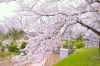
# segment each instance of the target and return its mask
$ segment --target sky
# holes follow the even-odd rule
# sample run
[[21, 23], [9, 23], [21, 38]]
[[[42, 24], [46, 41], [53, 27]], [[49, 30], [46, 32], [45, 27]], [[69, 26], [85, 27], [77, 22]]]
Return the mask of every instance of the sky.
[[[1, 3], [0, 4], [0, 20], [3, 19], [4, 16], [8, 16], [8, 17], [12, 15], [13, 14], [15, 13], [11, 12], [19, 6], [16, 4], [16, 1], [12, 1], [8, 3], [5, 2]], [[76, 6], [75, 3], [74, 6]], [[65, 2], [64, 0], [62, 1]], [[62, 4], [64, 4], [63, 2]], [[44, 1], [45, 1], [46, 0], [44, 0]], [[67, 4], [68, 4], [68, 3], [67, 2]]]
[[[18, 5], [17, 6], [16, 1], [12, 1], [8, 3], [5, 2], [1, 3], [0, 4], [0, 20], [3, 20], [5, 16], [9, 17], [13, 15], [14, 14], [16, 13], [12, 12], [16, 9], [17, 9]], [[79, 2], [82, 1], [84, 0], [75, 0], [76, 2], [72, 2], [74, 3], [70, 2], [76, 7], [77, 7], [77, 4], [75, 4]], [[67, 4], [70, 5], [68, 4], [69, 0], [68, 1], [68, 2], [65, 0], [63, 0], [62, 2], [63, 6], [64, 4]], [[25, 0], [27, 2], [32, 0]], [[44, 2], [45, 0], [42, 1]], [[1, 25], [1, 21], [0, 23]], [[66, 2], [67, 2], [68, 3], [66, 3]], [[77, 2], [77, 1], [78, 1], [78, 2]]]
[[[5, 2], [1, 3], [0, 4], [0, 20], [3, 20], [5, 16], [9, 17], [13, 15], [15, 13], [13, 12], [18, 6], [16, 3], [16, 1], [12, 1], [8, 3]], [[1, 21], [0, 23], [1, 25]]]

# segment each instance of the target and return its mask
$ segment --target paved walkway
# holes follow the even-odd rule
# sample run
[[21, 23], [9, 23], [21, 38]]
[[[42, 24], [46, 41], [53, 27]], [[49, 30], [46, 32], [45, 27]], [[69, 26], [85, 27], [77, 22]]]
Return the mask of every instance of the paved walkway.
[[[39, 64], [38, 65], [36, 64], [32, 64], [29, 66], [52, 66], [56, 63], [60, 61], [59, 55], [54, 54], [50, 54], [47, 59], [48, 60], [45, 60]], [[44, 64], [46, 65], [41, 65]], [[45, 61], [46, 61], [46, 62], [45, 63]]]
[[0, 61], [0, 66], [14, 66], [15, 63], [11, 62], [11, 60], [3, 60], [5, 61]]
[[[48, 62], [43, 61], [42, 64], [46, 63], [45, 64], [44, 66], [51, 66], [56, 63], [60, 61], [59, 55], [54, 54], [50, 54], [47, 60], [46, 61]], [[11, 60], [3, 60], [5, 61], [0, 61], [0, 66], [14, 66], [15, 63], [11, 62]], [[25, 66], [41, 66], [41, 64], [37, 65], [37, 64], [32, 65], [34, 64], [29, 65], [31, 64]]]
[[54, 66], [52, 65], [60, 61], [59, 55], [54, 54], [50, 54], [47, 60], [47, 61], [44, 66]]

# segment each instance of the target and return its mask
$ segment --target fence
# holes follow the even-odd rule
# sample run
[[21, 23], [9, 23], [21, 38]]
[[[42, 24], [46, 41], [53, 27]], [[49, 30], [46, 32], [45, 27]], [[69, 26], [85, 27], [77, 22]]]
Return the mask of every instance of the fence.
[[85, 47], [98, 47], [99, 45], [99, 43], [100, 41], [85, 41], [84, 44], [85, 42]]

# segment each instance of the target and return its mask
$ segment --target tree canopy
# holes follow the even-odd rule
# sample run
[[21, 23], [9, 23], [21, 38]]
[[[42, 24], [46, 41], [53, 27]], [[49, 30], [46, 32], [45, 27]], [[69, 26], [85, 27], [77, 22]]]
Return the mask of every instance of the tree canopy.
[[[18, 7], [14, 12], [15, 14], [11, 17], [5, 17], [5, 20], [0, 21], [3, 22], [6, 29], [4, 30], [11, 30], [11, 28], [14, 28], [18, 30], [20, 29], [24, 31], [27, 35], [29, 38], [29, 45], [28, 43], [25, 49], [23, 49], [24, 54], [25, 53], [26, 53], [25, 55], [21, 53], [22, 54], [16, 57], [15, 56], [16, 61], [21, 65], [23, 65], [26, 63], [33, 62], [31, 63], [37, 62], [37, 63], [41, 62], [44, 58], [46, 58], [47, 53], [52, 51], [54, 49], [56, 50], [59, 45], [60, 47], [61, 42], [60, 42], [65, 34], [68, 38], [70, 36], [75, 37], [80, 34], [84, 35], [85, 34], [87, 33], [100, 36], [100, 0], [16, 0], [15, 2], [17, 3]], [[37, 35], [33, 37], [28, 35], [27, 33], [31, 31], [34, 31], [36, 34]]]

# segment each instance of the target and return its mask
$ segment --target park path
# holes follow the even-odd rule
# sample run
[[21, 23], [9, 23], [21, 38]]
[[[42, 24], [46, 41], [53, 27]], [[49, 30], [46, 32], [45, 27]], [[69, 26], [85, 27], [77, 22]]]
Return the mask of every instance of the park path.
[[52, 66], [56, 63], [60, 61], [59, 55], [55, 54], [50, 54], [47, 60], [47, 61], [44, 66]]
[[14, 66], [15, 63], [10, 60], [3, 60], [5, 61], [0, 61], [0, 66]]
[[[54, 66], [52, 65], [60, 61], [59, 55], [55, 54], [50, 54], [48, 57], [46, 62], [45, 65], [42, 66]], [[10, 60], [3, 60], [5, 61], [0, 61], [0, 66], [14, 66], [15, 63]], [[28, 66], [35, 66], [37, 65], [32, 65], [28, 64], [30, 65], [25, 65]]]
[[[28, 66], [41, 66], [42, 65], [42, 66], [53, 66], [54, 64], [60, 61], [59, 55], [56, 54], [49, 54], [47, 59], [46, 59], [46, 62], [45, 61], [43, 63], [40, 63], [40, 65], [35, 65], [35, 64], [32, 64]], [[43, 64], [43, 65], [42, 64]], [[44, 65], [45, 64], [45, 65]]]

